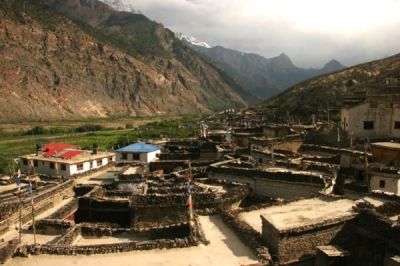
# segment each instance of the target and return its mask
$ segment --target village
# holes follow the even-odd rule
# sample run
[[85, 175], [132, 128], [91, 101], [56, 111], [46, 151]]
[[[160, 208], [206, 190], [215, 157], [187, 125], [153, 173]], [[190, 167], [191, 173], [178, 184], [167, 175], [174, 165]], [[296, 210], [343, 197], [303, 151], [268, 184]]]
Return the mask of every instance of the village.
[[[314, 114], [309, 122], [281, 121], [272, 109], [249, 108], [238, 112], [229, 109], [198, 121], [199, 133], [195, 138], [145, 140], [112, 150], [106, 151], [94, 143], [90, 151], [68, 143], [52, 142], [42, 145], [32, 143], [37, 152], [18, 157], [19, 170], [3, 181], [0, 187], [0, 262], [12, 265], [69, 265], [64, 256], [82, 258], [89, 265], [111, 263], [124, 265], [124, 260], [136, 261], [138, 265], [364, 265], [400, 265], [400, 142], [400, 99], [395, 95], [375, 95], [372, 91], [346, 96], [339, 111], [340, 121], [334, 122], [329, 116]], [[121, 253], [120, 259], [112, 256], [116, 253]]]

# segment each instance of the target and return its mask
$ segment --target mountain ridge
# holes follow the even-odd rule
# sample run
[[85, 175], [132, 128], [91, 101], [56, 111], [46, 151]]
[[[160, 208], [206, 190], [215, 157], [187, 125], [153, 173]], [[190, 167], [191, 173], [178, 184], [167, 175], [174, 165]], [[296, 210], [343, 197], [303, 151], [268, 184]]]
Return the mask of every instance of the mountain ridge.
[[[330, 107], [338, 110], [343, 104], [346, 97], [362, 98], [373, 95], [380, 95], [385, 94], [392, 95], [396, 94], [400, 96], [400, 54], [396, 54], [389, 57], [360, 64], [341, 70], [326, 74], [303, 81], [276, 95], [258, 105], [257, 108], [261, 110], [274, 110], [274, 112], [280, 114], [281, 118], [290, 114], [293, 118], [302, 120], [310, 118], [312, 114], [320, 114], [321, 110], [325, 110]], [[386, 84], [390, 79], [390, 85]]]
[[208, 48], [194, 45], [188, 42], [184, 43], [212, 61], [211, 62], [217, 65], [231, 76], [236, 78], [235, 80], [245, 89], [252, 94], [260, 98], [268, 98], [299, 82], [325, 73], [334, 71], [345, 68], [341, 63], [333, 59], [328, 62], [320, 69], [307, 69], [298, 67], [294, 65], [289, 56], [284, 53], [272, 58], [266, 58], [255, 53], [246, 53], [220, 46], [216, 46]]
[[[136, 48], [143, 47], [140, 43], [129, 51], [125, 50], [123, 42], [117, 45], [115, 40], [103, 40], [108, 36], [100, 30], [86, 24], [69, 18], [43, 5], [43, 1], [9, 0], [0, 3], [0, 57], [2, 61], [0, 68], [0, 88], [2, 95], [0, 102], [0, 121], [44, 120], [55, 119], [72, 119], [84, 117], [123, 115], [147, 115], [169, 113], [180, 114], [185, 113], [217, 111], [226, 108], [243, 108], [249, 103], [245, 97], [251, 97], [230, 79], [195, 53], [175, 39], [168, 39], [169, 33], [160, 25], [148, 20], [142, 15], [134, 15], [138, 20], [130, 21], [133, 27], [136, 23], [149, 24], [149, 28], [154, 31], [145, 36], [150, 36], [155, 39], [145, 40], [143, 43], [157, 41], [155, 47], [164, 47], [163, 54], [153, 54], [150, 49], [143, 52]], [[130, 19], [131, 15], [117, 13], [91, 0], [70, 0], [70, 5], [86, 3], [88, 7], [95, 6], [105, 9], [105, 14], [111, 11], [111, 16], [119, 22]], [[104, 22], [111, 17], [96, 18], [87, 13], [85, 18], [95, 25], [100, 21]], [[143, 36], [137, 35], [136, 40], [140, 41]]]

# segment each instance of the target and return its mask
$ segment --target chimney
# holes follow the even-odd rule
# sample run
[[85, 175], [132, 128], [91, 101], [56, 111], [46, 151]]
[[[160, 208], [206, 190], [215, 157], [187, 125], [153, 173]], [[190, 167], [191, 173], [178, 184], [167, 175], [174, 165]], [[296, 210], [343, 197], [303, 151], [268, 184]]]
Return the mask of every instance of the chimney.
[[36, 144], [36, 156], [38, 156], [40, 154], [42, 146], [40, 144]]
[[93, 144], [93, 149], [92, 154], [95, 155], [97, 154], [98, 150], [98, 144], [96, 143]]

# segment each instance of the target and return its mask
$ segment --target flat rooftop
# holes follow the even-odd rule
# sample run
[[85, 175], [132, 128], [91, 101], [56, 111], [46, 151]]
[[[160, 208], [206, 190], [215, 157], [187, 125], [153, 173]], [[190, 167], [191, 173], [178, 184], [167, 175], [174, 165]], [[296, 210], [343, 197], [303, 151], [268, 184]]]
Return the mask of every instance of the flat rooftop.
[[313, 198], [311, 199], [301, 200], [283, 205], [270, 207], [240, 214], [239, 217], [250, 225], [256, 230], [261, 233], [262, 229], [262, 225], [261, 216], [274, 226], [274, 227], [280, 231], [288, 230], [305, 226], [309, 226], [336, 219], [348, 217], [355, 215], [355, 213], [352, 208], [356, 203], [352, 200], [348, 199], [330, 200], [325, 200], [322, 198]]
[[392, 149], [399, 150], [400, 152], [400, 143], [390, 142], [375, 142], [377, 143], [372, 143], [371, 146], [374, 147], [381, 148]]
[[115, 153], [111, 152], [97, 152], [97, 154], [93, 154], [89, 151], [85, 151], [87, 152], [74, 157], [66, 159], [55, 157], [48, 157], [41, 154], [39, 155], [33, 154], [22, 156], [19, 157], [22, 158], [29, 160], [46, 161], [50, 162], [65, 163], [70, 164], [83, 162], [100, 159], [107, 157], [115, 156]]

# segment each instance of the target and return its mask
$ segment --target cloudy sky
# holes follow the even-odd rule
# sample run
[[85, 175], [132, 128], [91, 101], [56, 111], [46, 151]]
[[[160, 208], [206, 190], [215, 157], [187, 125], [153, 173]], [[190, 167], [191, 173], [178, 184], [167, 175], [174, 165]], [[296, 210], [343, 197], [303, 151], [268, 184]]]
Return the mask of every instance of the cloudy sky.
[[277, 56], [281, 53], [286, 53], [296, 65], [306, 67], [319, 67], [333, 58], [348, 66], [359, 63], [388, 56], [400, 52], [400, 0], [120, 0], [131, 4], [151, 19], [162, 23], [171, 30], [193, 36], [212, 45], [219, 45], [247, 52], [255, 52], [267, 57]]

